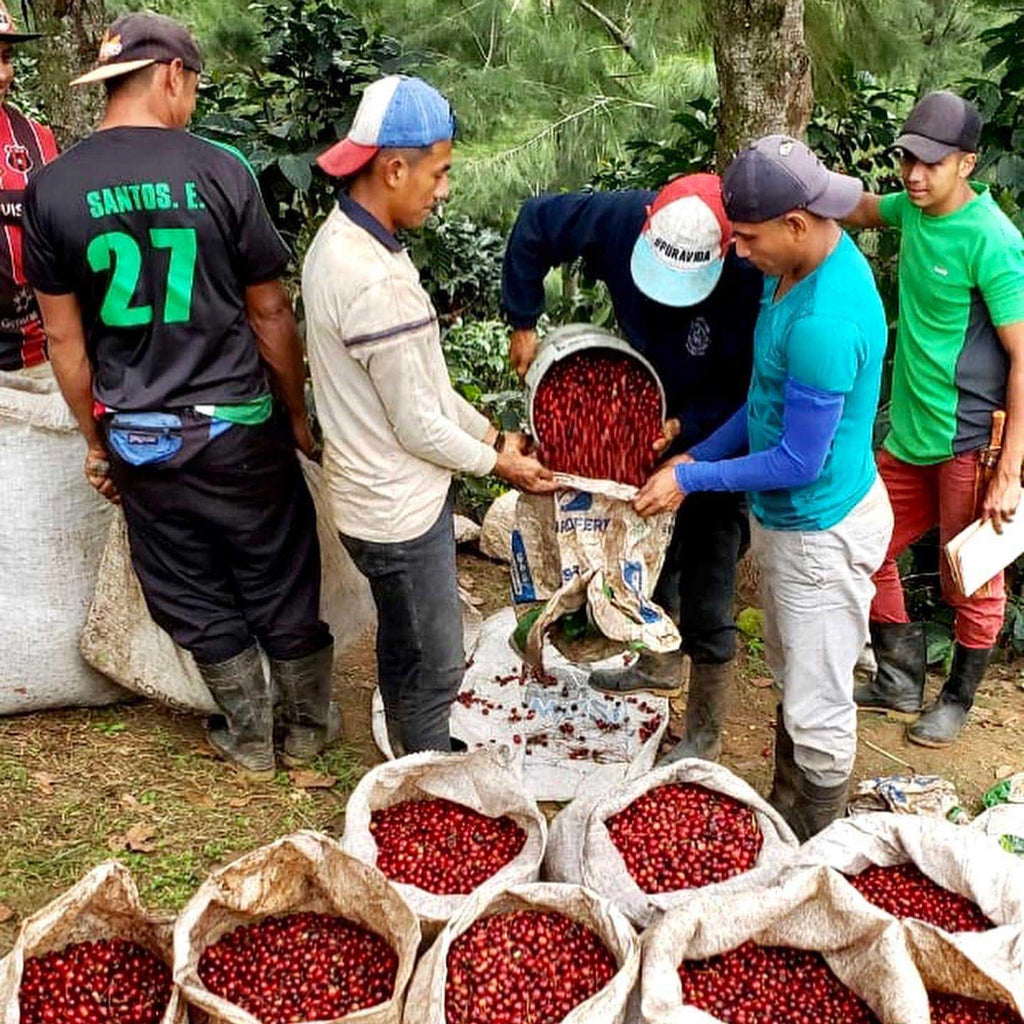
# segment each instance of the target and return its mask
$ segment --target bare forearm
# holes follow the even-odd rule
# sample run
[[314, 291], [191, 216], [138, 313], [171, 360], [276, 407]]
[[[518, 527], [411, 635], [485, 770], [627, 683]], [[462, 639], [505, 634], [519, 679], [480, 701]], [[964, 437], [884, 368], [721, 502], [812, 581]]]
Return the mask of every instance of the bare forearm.
[[92, 371], [84, 349], [71, 342], [62, 342], [50, 336], [50, 357], [56, 379], [63, 395], [72, 411], [89, 446], [94, 447], [101, 443], [93, 413]]
[[296, 324], [289, 304], [278, 308], [270, 311], [250, 312], [250, 319], [257, 341], [260, 354], [272, 379], [275, 392], [284, 403], [292, 419], [305, 418], [304, 383], [304, 367], [301, 345]]
[[880, 197], [871, 193], [865, 192], [861, 197], [858, 205], [853, 212], [843, 219], [844, 224], [852, 227], [874, 229], [885, 227], [886, 223], [881, 216], [879, 206]]
[[1019, 480], [1024, 459], [1024, 357], [1011, 358], [1011, 365], [1008, 377], [1006, 398], [1007, 414], [1002, 450], [999, 462], [998, 472]]

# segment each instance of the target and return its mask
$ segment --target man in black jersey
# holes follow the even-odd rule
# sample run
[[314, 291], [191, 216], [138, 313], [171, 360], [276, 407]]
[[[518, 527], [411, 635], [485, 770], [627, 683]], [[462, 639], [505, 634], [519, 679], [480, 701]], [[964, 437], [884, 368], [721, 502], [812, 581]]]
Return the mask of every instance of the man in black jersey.
[[[280, 281], [290, 256], [268, 217], [252, 170], [238, 153], [184, 132], [194, 109], [201, 55], [187, 31], [168, 17], [135, 13], [116, 20], [103, 39], [98, 67], [77, 82], [105, 81], [108, 105], [98, 131], [38, 173], [25, 197], [26, 274], [37, 292], [55, 373], [87, 441], [86, 476], [103, 496], [123, 504], [134, 566], [154, 620], [193, 655], [220, 710], [208, 732], [213, 747], [252, 775], [266, 778], [274, 773], [275, 689], [286, 764], [309, 761], [325, 744], [332, 660], [332, 635], [319, 617], [320, 561], [314, 508], [293, 449], [311, 450], [311, 439], [304, 405], [302, 356], [290, 301]], [[265, 679], [256, 642], [271, 661], [271, 681]]]

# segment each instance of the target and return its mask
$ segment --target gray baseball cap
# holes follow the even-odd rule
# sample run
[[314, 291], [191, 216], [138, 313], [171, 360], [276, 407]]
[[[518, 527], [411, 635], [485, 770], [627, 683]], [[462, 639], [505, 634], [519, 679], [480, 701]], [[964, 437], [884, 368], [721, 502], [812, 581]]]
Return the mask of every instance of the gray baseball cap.
[[924, 96], [913, 108], [892, 148], [903, 149], [918, 159], [929, 164], [938, 163], [954, 152], [977, 152], [983, 119], [974, 104], [949, 91], [935, 91]]
[[856, 207], [864, 189], [859, 179], [829, 171], [805, 144], [786, 135], [770, 135], [759, 140], [740, 152], [725, 171], [722, 181], [725, 209], [731, 221], [758, 223], [776, 218], [790, 210], [803, 209], [822, 217], [838, 219], [848, 216]]

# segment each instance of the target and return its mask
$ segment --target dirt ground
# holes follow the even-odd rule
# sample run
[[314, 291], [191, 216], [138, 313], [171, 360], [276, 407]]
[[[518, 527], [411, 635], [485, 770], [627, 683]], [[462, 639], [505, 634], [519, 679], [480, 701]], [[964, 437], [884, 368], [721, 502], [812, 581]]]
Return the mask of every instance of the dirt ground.
[[[201, 721], [144, 701], [100, 710], [71, 710], [0, 719], [0, 956], [8, 949], [21, 918], [45, 904], [97, 863], [114, 855], [132, 867], [144, 901], [156, 910], [177, 911], [210, 869], [281, 835], [300, 828], [317, 828], [337, 835], [343, 825], [344, 801], [362, 773], [381, 759], [370, 736], [370, 702], [375, 676], [374, 638], [370, 634], [349, 647], [334, 684], [344, 709], [345, 738], [316, 763], [314, 772], [280, 773], [272, 783], [245, 783], [212, 756], [203, 743]], [[963, 805], [975, 812], [985, 791], [1000, 777], [1024, 767], [1024, 663], [993, 666], [977, 702], [971, 723], [954, 749], [933, 752], [907, 742], [903, 724], [879, 715], [862, 715], [856, 778], [907, 772], [942, 774], [956, 783]], [[765, 794], [770, 785], [774, 699], [757, 652], [743, 652], [738, 695], [725, 729], [723, 762]], [[486, 616], [507, 603], [507, 569], [484, 559], [462, 553], [459, 577]], [[674, 701], [671, 730], [681, 733], [684, 699]]]

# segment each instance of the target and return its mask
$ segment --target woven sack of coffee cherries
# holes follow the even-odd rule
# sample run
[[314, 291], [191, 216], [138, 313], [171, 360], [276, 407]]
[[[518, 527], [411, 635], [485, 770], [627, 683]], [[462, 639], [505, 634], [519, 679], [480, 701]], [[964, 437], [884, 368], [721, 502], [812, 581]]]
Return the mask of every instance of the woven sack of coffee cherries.
[[[809, 1021], [850, 1024], [930, 1024], [929, 997], [906, 946], [904, 931], [872, 914], [844, 888], [835, 887], [828, 873], [814, 868], [789, 873], [781, 883], [760, 891], [704, 894], [662, 916], [643, 936], [642, 1017], [644, 1024], [805, 1024]], [[954, 1018], [957, 1024], [973, 1018]]]
[[348, 800], [342, 846], [347, 853], [383, 871], [419, 917], [425, 937], [432, 938], [477, 888], [485, 884], [506, 886], [538, 879], [547, 839], [546, 819], [516, 773], [503, 760], [500, 752], [483, 749], [466, 754], [419, 753], [380, 765], [364, 776]]
[[701, 759], [686, 759], [612, 785], [592, 783], [554, 819], [550, 832], [544, 870], [547, 879], [581, 884], [610, 899], [637, 927], [646, 927], [662, 913], [708, 891], [716, 893], [769, 885], [787, 864], [798, 842], [782, 817], [745, 782], [723, 766]]
[[640, 972], [639, 942], [629, 922], [609, 901], [578, 886], [546, 883], [533, 883], [505, 888], [486, 887], [477, 891], [448, 922], [416, 969], [406, 1004], [405, 1024], [534, 1024], [540, 1020], [565, 1024], [626, 1024], [627, 1009]]
[[987, 971], [1024, 973], [1024, 862], [993, 845], [975, 831], [932, 816], [868, 813], [838, 821], [803, 846], [796, 858], [796, 865], [822, 865], [836, 874], [837, 883], [854, 889], [873, 913], [886, 920], [900, 920], [911, 946], [920, 950], [921, 959], [939, 962], [951, 946]]
[[421, 937], [416, 915], [379, 871], [345, 854], [333, 839], [308, 830], [287, 836], [242, 857], [210, 875], [186, 905], [176, 923], [174, 935], [174, 977], [188, 1003], [207, 1014], [210, 1024], [293, 1024], [300, 1021], [328, 1021], [349, 1024], [398, 1024]]
[[186, 1009], [171, 975], [172, 920], [149, 914], [142, 906], [129, 870], [114, 860], [98, 866], [65, 893], [22, 922], [11, 952], [0, 963], [0, 1020], [5, 1024], [34, 1024], [69, 1021], [90, 1024], [186, 1024]]

